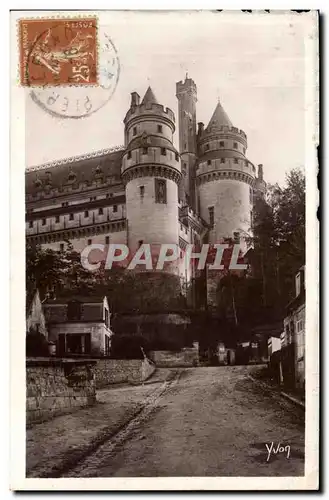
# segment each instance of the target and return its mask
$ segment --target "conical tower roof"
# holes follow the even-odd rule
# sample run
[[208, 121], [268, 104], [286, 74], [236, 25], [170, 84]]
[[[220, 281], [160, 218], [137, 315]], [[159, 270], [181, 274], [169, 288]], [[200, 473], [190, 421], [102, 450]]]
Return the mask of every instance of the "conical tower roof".
[[141, 104], [158, 104], [158, 102], [155, 96], [153, 91], [150, 86], [149, 86], [145, 94]]
[[211, 118], [209, 123], [205, 131], [209, 130], [208, 131], [214, 128], [219, 128], [222, 126], [227, 126], [231, 127], [233, 126], [228, 116], [222, 106], [220, 102], [219, 101]]

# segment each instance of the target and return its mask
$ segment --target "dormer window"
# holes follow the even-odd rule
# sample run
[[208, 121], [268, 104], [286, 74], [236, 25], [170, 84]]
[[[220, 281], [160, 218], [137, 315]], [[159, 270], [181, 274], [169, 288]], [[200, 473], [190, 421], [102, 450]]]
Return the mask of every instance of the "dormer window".
[[75, 180], [76, 178], [76, 174], [74, 172], [70, 172], [68, 178], [69, 181], [71, 182]]
[[41, 187], [42, 183], [40, 179], [36, 179], [34, 183], [35, 185], [35, 187]]

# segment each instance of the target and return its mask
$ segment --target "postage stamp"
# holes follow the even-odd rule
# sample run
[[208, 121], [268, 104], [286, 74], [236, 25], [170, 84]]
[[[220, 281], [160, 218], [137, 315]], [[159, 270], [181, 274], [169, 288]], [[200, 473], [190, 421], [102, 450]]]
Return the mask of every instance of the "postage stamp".
[[40, 87], [33, 86], [30, 90], [30, 97], [39, 107], [51, 115], [55, 117], [67, 119], [75, 119], [84, 118], [90, 116], [107, 104], [115, 92], [120, 76], [120, 62], [117, 50], [108, 32], [108, 27], [99, 26], [97, 33], [98, 37], [98, 80], [97, 85], [86, 85], [82, 84], [68, 85], [47, 85]]
[[98, 77], [97, 64], [98, 59], [97, 48], [97, 18], [58, 19], [53, 18], [51, 19], [32, 19], [19, 21], [20, 76], [21, 85], [26, 86], [79, 85], [92, 85], [97, 84]]

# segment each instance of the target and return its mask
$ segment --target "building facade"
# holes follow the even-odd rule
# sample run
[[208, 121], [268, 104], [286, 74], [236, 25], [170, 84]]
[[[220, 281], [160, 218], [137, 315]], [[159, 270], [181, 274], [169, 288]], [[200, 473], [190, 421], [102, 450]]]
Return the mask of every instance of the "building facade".
[[[189, 243], [200, 245], [204, 241], [213, 244], [222, 242], [228, 238], [245, 246], [252, 229], [253, 197], [264, 194], [266, 185], [263, 179], [263, 166], [259, 166], [257, 175], [255, 166], [247, 159], [247, 137], [245, 132], [232, 124], [221, 103], [217, 104], [207, 127], [196, 121], [197, 86], [191, 78], [186, 77], [185, 81], [177, 82], [179, 151], [174, 146], [173, 138], [176, 128], [174, 112], [158, 102], [152, 89], [148, 89], [142, 100], [136, 92], [132, 92], [130, 106], [124, 118], [124, 145], [29, 168], [26, 172], [26, 236], [29, 243], [42, 245], [58, 251], [64, 250], [67, 239], [77, 251], [82, 251], [86, 246], [95, 243], [108, 244], [121, 243], [128, 245], [132, 253], [144, 243], [151, 243], [155, 248], [163, 243], [177, 244], [183, 251]], [[194, 272], [192, 268], [176, 264], [166, 270], [189, 282]]]

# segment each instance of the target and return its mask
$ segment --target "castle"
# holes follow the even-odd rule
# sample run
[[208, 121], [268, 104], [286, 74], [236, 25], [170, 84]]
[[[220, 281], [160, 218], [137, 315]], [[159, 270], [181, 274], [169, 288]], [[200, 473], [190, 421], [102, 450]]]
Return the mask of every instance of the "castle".
[[[197, 87], [193, 80], [186, 76], [185, 81], [177, 82], [179, 151], [174, 148], [175, 117], [173, 111], [158, 102], [152, 89], [148, 88], [142, 100], [136, 92], [132, 92], [130, 106], [124, 119], [124, 145], [80, 156], [52, 162], [28, 169], [26, 173], [26, 233], [27, 241], [60, 251], [64, 249], [65, 241], [70, 240], [76, 250], [81, 251], [91, 243], [125, 243], [133, 253], [143, 242], [158, 245], [165, 243], [175, 243], [183, 249], [190, 243], [219, 243], [228, 238], [245, 245], [252, 230], [253, 204], [255, 196], [264, 194], [266, 186], [263, 177], [263, 167], [259, 164], [257, 174], [255, 166], [247, 159], [247, 137], [244, 131], [234, 126], [219, 101], [207, 126], [196, 121]], [[193, 270], [177, 268], [170, 270], [186, 280], [191, 280]]]

